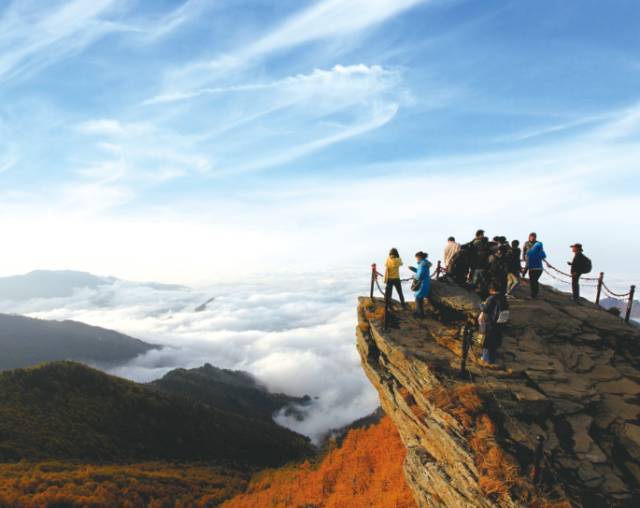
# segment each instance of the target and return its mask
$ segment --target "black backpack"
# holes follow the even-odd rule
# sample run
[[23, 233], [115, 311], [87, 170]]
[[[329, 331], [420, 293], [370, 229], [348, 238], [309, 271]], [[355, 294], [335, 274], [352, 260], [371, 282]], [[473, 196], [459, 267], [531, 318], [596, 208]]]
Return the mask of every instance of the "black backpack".
[[587, 257], [583, 255], [583, 267], [582, 272], [583, 274], [587, 274], [591, 272], [592, 270], [592, 261]]

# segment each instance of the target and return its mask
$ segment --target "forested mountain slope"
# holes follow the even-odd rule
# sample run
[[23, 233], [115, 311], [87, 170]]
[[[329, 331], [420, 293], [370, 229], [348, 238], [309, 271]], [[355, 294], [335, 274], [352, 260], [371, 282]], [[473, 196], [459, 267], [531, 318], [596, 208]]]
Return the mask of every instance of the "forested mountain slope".
[[177, 396], [168, 395], [138, 384], [114, 377], [75, 362], [57, 362], [26, 369], [7, 371], [0, 374], [0, 461], [56, 459], [76, 459], [85, 461], [194, 460], [241, 463], [258, 466], [272, 466], [308, 456], [312, 451], [307, 439], [271, 422], [227, 412]]

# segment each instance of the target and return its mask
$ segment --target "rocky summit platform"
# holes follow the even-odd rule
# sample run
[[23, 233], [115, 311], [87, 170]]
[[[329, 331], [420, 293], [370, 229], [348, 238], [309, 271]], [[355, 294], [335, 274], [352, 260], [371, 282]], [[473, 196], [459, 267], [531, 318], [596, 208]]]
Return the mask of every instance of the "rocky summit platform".
[[[475, 293], [435, 280], [426, 318], [417, 319], [394, 302], [384, 330], [382, 299], [359, 298], [358, 310], [357, 345], [366, 374], [380, 394], [381, 405], [395, 423], [407, 448], [405, 475], [420, 507], [485, 507], [494, 506], [585, 507], [640, 506], [640, 329], [588, 302], [574, 303], [568, 295], [543, 285], [540, 299], [531, 299], [525, 282], [511, 302], [511, 321], [506, 327], [498, 366], [485, 366], [479, 360], [480, 344], [474, 344], [469, 354], [466, 377], [460, 375], [462, 347], [461, 327], [477, 320], [480, 303]], [[537, 462], [536, 449], [542, 451]]]

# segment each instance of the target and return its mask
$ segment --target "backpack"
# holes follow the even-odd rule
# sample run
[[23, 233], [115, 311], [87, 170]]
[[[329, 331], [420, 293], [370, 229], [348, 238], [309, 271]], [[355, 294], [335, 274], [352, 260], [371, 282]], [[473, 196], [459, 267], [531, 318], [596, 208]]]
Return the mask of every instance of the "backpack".
[[592, 262], [589, 257], [583, 256], [583, 268], [582, 272], [583, 274], [587, 274], [591, 272], [592, 270]]

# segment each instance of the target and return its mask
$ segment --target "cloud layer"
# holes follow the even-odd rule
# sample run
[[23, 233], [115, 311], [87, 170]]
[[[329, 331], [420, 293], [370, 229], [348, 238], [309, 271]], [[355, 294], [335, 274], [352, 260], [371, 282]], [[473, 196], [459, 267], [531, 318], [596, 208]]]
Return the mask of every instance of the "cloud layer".
[[[335, 273], [295, 275], [287, 278], [258, 278], [234, 284], [222, 283], [196, 290], [161, 290], [125, 282], [106, 285], [97, 290], [80, 289], [70, 298], [32, 300], [22, 303], [0, 302], [0, 312], [15, 312], [46, 319], [72, 319], [117, 330], [165, 347], [150, 352], [126, 365], [115, 368], [112, 373], [141, 382], [150, 381], [177, 367], [196, 367], [208, 362], [220, 367], [250, 371], [273, 391], [317, 397], [304, 422], [279, 416], [278, 422], [317, 439], [328, 430], [344, 425], [373, 411], [378, 405], [377, 395], [364, 377], [354, 345], [356, 297], [366, 280]], [[212, 297], [216, 299], [201, 312], [194, 312], [195, 307]]]

